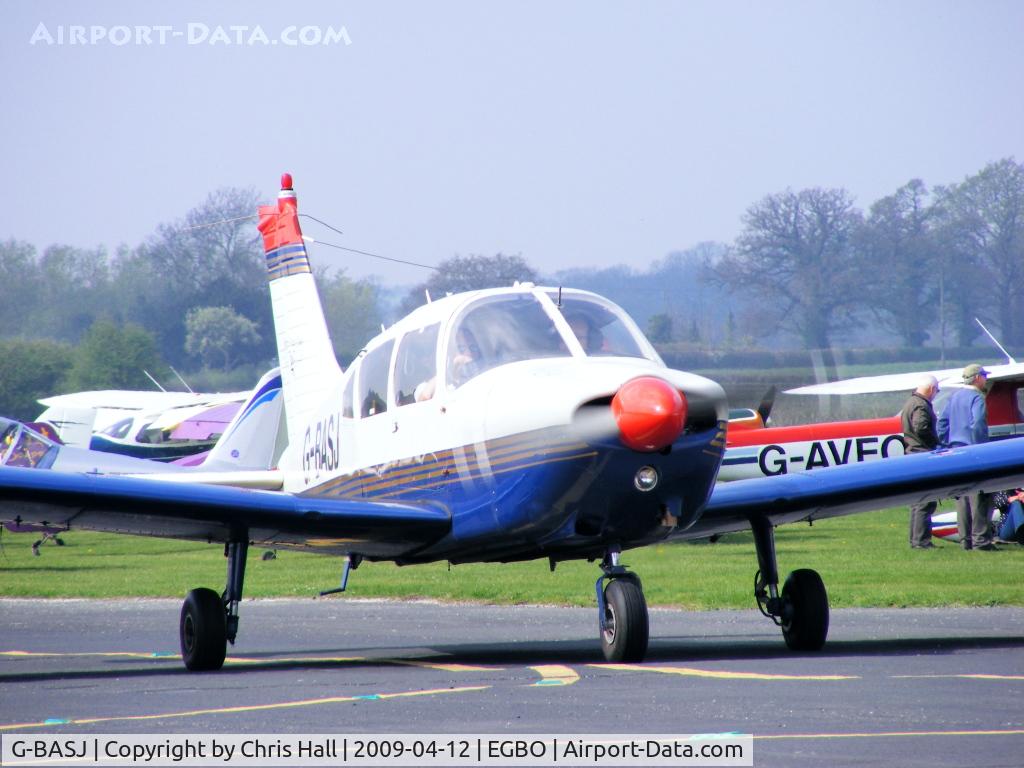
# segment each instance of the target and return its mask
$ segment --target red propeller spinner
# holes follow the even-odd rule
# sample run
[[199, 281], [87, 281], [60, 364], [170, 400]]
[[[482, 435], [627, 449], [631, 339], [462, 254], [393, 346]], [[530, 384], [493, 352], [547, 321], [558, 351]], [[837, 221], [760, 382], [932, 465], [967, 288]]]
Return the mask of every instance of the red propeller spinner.
[[631, 449], [649, 452], [659, 450], [673, 443], [682, 431], [687, 413], [687, 403], [685, 396], [663, 379], [651, 376], [642, 376], [626, 382], [615, 395], [611, 403], [612, 412], [618, 426], [621, 442]]

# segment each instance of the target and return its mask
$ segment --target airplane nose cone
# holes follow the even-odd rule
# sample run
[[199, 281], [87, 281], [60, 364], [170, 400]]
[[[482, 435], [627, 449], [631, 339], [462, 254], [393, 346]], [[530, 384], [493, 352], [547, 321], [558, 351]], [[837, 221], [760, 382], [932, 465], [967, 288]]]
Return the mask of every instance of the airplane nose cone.
[[621, 387], [612, 400], [611, 408], [620, 433], [620, 440], [629, 448], [639, 451], [657, 451], [671, 444], [682, 431], [687, 412], [687, 403], [685, 397], [665, 380], [655, 377], [645, 376], [630, 380]]

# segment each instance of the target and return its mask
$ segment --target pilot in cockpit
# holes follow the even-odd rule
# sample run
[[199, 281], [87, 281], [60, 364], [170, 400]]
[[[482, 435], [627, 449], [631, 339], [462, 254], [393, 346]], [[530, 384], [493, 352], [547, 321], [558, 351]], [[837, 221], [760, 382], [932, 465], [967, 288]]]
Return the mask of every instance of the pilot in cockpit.
[[472, 332], [464, 326], [458, 329], [456, 336], [456, 343], [449, 367], [453, 384], [458, 387], [481, 372], [481, 357], [480, 348]]
[[581, 312], [571, 312], [565, 318], [587, 355], [599, 353], [603, 349], [604, 340], [601, 332], [587, 315]]

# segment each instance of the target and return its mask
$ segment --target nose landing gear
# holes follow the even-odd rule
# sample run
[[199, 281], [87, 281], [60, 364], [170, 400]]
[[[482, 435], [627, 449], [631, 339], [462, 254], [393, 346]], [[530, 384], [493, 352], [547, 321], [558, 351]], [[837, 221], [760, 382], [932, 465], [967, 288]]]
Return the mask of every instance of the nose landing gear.
[[606, 554], [601, 564], [603, 574], [595, 584], [598, 606], [600, 634], [604, 657], [608, 662], [641, 662], [646, 654], [649, 637], [649, 623], [647, 607], [639, 577], [627, 571], [626, 567], [619, 564], [619, 549], [613, 549]]

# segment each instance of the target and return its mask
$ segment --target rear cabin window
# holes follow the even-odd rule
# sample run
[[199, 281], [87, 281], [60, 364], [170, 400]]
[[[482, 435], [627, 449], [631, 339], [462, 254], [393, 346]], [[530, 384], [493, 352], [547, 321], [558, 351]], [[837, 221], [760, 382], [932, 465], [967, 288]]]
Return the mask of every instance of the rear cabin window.
[[436, 349], [440, 327], [439, 323], [406, 334], [401, 339], [396, 356], [395, 375], [395, 397], [398, 406], [431, 399], [434, 393], [436, 377]]
[[359, 372], [360, 413], [363, 418], [386, 412], [387, 408], [387, 399], [388, 377], [391, 355], [394, 344], [393, 339], [368, 352], [362, 361]]

